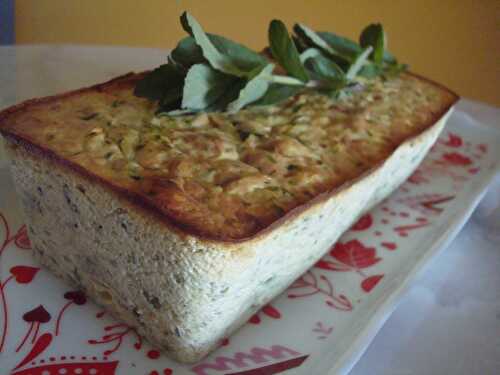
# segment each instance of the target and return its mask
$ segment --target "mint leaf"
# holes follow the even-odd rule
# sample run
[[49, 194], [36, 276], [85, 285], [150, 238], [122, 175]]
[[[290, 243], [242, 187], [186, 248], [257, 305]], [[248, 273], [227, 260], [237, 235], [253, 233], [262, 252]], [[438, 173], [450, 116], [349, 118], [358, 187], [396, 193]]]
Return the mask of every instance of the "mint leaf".
[[265, 94], [258, 100], [253, 103], [254, 105], [258, 105], [262, 106], [267, 105], [273, 105], [281, 102], [299, 93], [305, 89], [299, 86], [284, 85], [276, 83], [272, 83], [269, 87]]
[[[241, 44], [237, 43], [218, 35], [207, 33], [209, 39], [218, 51], [229, 58], [234, 66], [245, 72], [249, 72], [257, 68], [265, 66], [268, 62], [266, 58]], [[174, 61], [187, 68], [194, 64], [206, 62], [209, 61], [204, 58], [203, 53], [193, 37], [184, 37], [178, 44], [171, 54]]]
[[249, 72], [257, 68], [265, 66], [269, 62], [265, 57], [241, 44], [232, 41], [224, 37], [212, 34], [208, 34], [209, 38], [218, 51], [226, 56], [231, 60], [232, 64], [242, 71], [245, 72]]
[[361, 54], [360, 53], [352, 65], [350, 66], [348, 71], [346, 75], [346, 79], [349, 81], [353, 80], [356, 76], [360, 72], [364, 65], [367, 61], [370, 54], [372, 53], [373, 49], [371, 46], [366, 47], [364, 50]]
[[292, 39], [295, 45], [299, 52], [305, 51], [308, 47], [311, 47], [308, 44], [299, 37], [292, 35]]
[[300, 55], [300, 57], [309, 73], [310, 77], [316, 82], [312, 82], [315, 88], [320, 91], [324, 92], [331, 96], [339, 90], [345, 87], [348, 83], [344, 72], [340, 66], [338, 65], [319, 50], [315, 48], [309, 48]]
[[314, 31], [305, 25], [299, 23], [294, 25], [294, 30], [297, 35], [309, 45], [316, 47], [332, 55], [335, 55], [339, 53], [333, 48]]
[[379, 66], [374, 63], [367, 62], [362, 68], [359, 72], [358, 75], [366, 78], [373, 78], [381, 74], [382, 70], [380, 66]]
[[137, 82], [134, 91], [134, 95], [152, 100], [161, 100], [164, 96], [166, 91], [178, 91], [182, 94], [182, 89], [184, 82], [184, 74], [174, 66], [169, 64], [165, 64], [146, 74], [144, 78]]
[[342, 69], [333, 61], [329, 59], [318, 50], [312, 49], [308, 49], [301, 55], [301, 59], [304, 63], [306, 67], [313, 71], [317, 75], [319, 75], [319, 79], [323, 78], [330, 79], [344, 79], [344, 73]]
[[231, 82], [231, 84], [227, 86], [225, 92], [219, 97], [218, 97], [216, 101], [208, 107], [206, 109], [207, 112], [220, 111], [225, 111], [230, 103], [234, 101], [238, 98], [240, 91], [244, 88], [247, 81], [242, 78], [235, 78], [235, 80]]
[[351, 40], [329, 32], [316, 32], [305, 25], [299, 23], [294, 26], [294, 31], [302, 42], [308, 46], [320, 49], [322, 51], [331, 57], [339, 63], [346, 63], [344, 62], [352, 63], [358, 54], [362, 52], [362, 48], [358, 44]]
[[340, 54], [352, 62], [358, 54], [362, 52], [362, 48], [355, 42], [347, 38], [343, 37], [331, 32], [318, 32], [317, 34], [324, 40], [334, 49]]
[[201, 26], [192, 15], [186, 12], [184, 12], [181, 17], [181, 22], [183, 27], [194, 39], [196, 43], [201, 49], [204, 57], [213, 68], [227, 74], [238, 76], [244, 76], [245, 74], [233, 64], [229, 57], [219, 52]]
[[181, 41], [172, 53], [173, 59], [185, 66], [189, 66], [206, 61], [214, 68], [228, 74], [239, 76], [246, 76], [248, 72], [260, 67], [261, 68], [267, 64], [267, 59], [258, 53], [240, 44], [218, 35], [205, 33], [197, 21], [189, 13], [184, 13], [181, 17], [181, 22], [185, 30], [192, 35], [191, 38], [186, 38]]
[[222, 96], [229, 86], [231, 86], [237, 78], [223, 73], [211, 67], [207, 64], [194, 64], [189, 70], [185, 79], [182, 97], [182, 109], [198, 110], [202, 110], [208, 107], [217, 101], [218, 98]]
[[371, 24], [362, 31], [360, 38], [360, 45], [365, 48], [369, 46], [373, 48], [372, 56], [371, 56], [373, 60], [377, 65], [381, 64], [383, 60], [386, 42], [386, 38], [385, 33], [381, 24]]
[[188, 68], [195, 64], [202, 63], [206, 61], [200, 48], [193, 37], [189, 36], [184, 38], [180, 40], [175, 48], [170, 55], [174, 62], [181, 65], [185, 68]]
[[286, 27], [282, 21], [276, 20], [272, 20], [269, 29], [268, 34], [271, 51], [274, 58], [287, 72], [287, 73], [303, 82], [307, 82], [309, 78], [305, 69], [300, 60], [300, 57], [296, 47], [288, 32]]
[[307, 48], [307, 49], [303, 51], [300, 55], [300, 61], [304, 64], [308, 59], [313, 58], [321, 54], [321, 52], [319, 49], [315, 48]]
[[266, 92], [269, 86], [270, 82], [270, 77], [272, 73], [274, 68], [274, 64], [267, 64], [255, 77], [248, 81], [244, 88], [240, 91], [237, 99], [229, 104], [228, 109], [231, 112], [235, 112], [239, 110], [245, 106], [257, 100], [263, 96]]
[[165, 92], [162, 98], [159, 102], [159, 107], [158, 112], [170, 111], [171, 110], [181, 107], [183, 87], [178, 88], [169, 90]]

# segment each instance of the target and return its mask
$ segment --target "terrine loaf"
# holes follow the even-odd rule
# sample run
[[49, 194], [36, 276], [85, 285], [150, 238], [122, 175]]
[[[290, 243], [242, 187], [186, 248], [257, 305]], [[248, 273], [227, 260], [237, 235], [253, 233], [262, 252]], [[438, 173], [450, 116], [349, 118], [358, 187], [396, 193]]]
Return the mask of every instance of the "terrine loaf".
[[86, 293], [175, 359], [188, 363], [199, 360], [322, 257], [332, 244], [368, 209], [386, 197], [412, 173], [438, 136], [457, 97], [439, 85], [407, 72], [396, 77], [372, 79], [364, 88], [338, 100], [308, 91], [274, 105], [248, 108], [235, 112], [208, 112], [174, 117], [156, 115], [153, 102], [133, 95], [134, 85], [144, 75], [130, 74], [96, 86], [53, 97], [31, 100], [1, 112], [0, 126], [12, 164], [12, 171], [37, 259], [56, 274]]

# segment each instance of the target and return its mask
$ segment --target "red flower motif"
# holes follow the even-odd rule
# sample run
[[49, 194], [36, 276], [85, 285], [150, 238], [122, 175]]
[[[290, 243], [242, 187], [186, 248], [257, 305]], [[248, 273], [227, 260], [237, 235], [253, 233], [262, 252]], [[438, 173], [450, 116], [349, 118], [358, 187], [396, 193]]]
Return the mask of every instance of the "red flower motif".
[[86, 303], [86, 297], [83, 291], [77, 290], [73, 291], [69, 291], [64, 294], [64, 298], [71, 301], [77, 305], [82, 305]]
[[426, 183], [430, 181], [424, 176], [424, 175], [421, 169], [417, 169], [408, 179], [408, 182], [413, 184], [418, 185], [422, 183]]
[[160, 356], [160, 352], [157, 350], [156, 350], [152, 349], [154, 350], [149, 350], [147, 353], [147, 357], [151, 359], [158, 359]]
[[474, 168], [472, 168], [468, 169], [468, 171], [471, 175], [475, 175], [476, 174], [480, 171], [480, 168], [478, 167]]
[[[171, 375], [173, 374], [173, 370], [169, 368], [165, 368], [162, 373], [164, 374], [162, 375]], [[154, 370], [150, 372], [149, 375], [160, 375], [158, 371]]]
[[362, 231], [367, 229], [371, 227], [373, 223], [373, 220], [371, 215], [369, 214], [365, 214], [367, 215], [362, 216], [357, 222], [351, 229], [351, 230], [358, 231]]
[[50, 313], [42, 306], [44, 305], [39, 305], [39, 306], [27, 312], [22, 316], [25, 321], [30, 323], [33, 322], [46, 323], [50, 321], [51, 317]]
[[488, 145], [483, 143], [479, 144], [478, 143], [477, 148], [483, 153], [487, 153], [488, 149]]
[[443, 154], [443, 159], [447, 162], [454, 165], [459, 166], [464, 166], [472, 164], [472, 160], [466, 156], [456, 152], [451, 152], [453, 153], [449, 153]]
[[[45, 351], [52, 341], [52, 335], [49, 333], [44, 333], [38, 338], [30, 351], [16, 367], [14, 370], [16, 370], [21, 367], [32, 361], [43, 352]], [[19, 375], [24, 374], [26, 375], [36, 373], [33, 368], [13, 373]], [[44, 372], [39, 372], [42, 373]]]
[[30, 240], [28, 236], [26, 225], [23, 225], [18, 231], [16, 235], [15, 236], [15, 243], [18, 248], [22, 249], [27, 250], [31, 249], [31, 244]]
[[382, 246], [387, 249], [391, 251], [393, 251], [397, 249], [397, 244], [393, 242], [382, 242], [381, 245]]
[[263, 307], [261, 311], [266, 315], [274, 319], [279, 319], [281, 318], [281, 314], [278, 309], [277, 309], [271, 305], [268, 304]]
[[347, 265], [343, 264], [329, 261], [325, 260], [319, 260], [315, 265], [316, 268], [318, 268], [331, 271], [350, 271], [351, 269], [352, 268]]
[[379, 282], [384, 276], [383, 274], [381, 275], [376, 275], [368, 277], [362, 281], [361, 286], [363, 290], [367, 293], [369, 293]]
[[14, 277], [17, 282], [22, 284], [26, 284], [31, 282], [39, 270], [40, 269], [36, 267], [26, 266], [15, 266], [10, 269], [10, 272]]
[[322, 295], [326, 297], [325, 303], [332, 308], [343, 311], [351, 311], [353, 308], [352, 304], [346, 296], [342, 294], [336, 293], [333, 285], [327, 277], [323, 275], [319, 275], [319, 277], [313, 272], [309, 270], [292, 284], [289, 289], [298, 291], [288, 294], [288, 298], [292, 299], [306, 297], [318, 294]]
[[[276, 308], [269, 304], [263, 307], [260, 312], [264, 313], [266, 315], [271, 318], [276, 319], [280, 319], [281, 315], [280, 311]], [[261, 319], [258, 314], [260, 313], [256, 313], [249, 319], [249, 323], [256, 324], [260, 324], [261, 320]]]
[[369, 267], [379, 262], [381, 258], [376, 257], [376, 249], [372, 247], [366, 247], [358, 240], [354, 239], [345, 243], [340, 242], [336, 243], [332, 250], [330, 250], [330, 255], [337, 260], [356, 269], [360, 269]]
[[129, 326], [124, 323], [117, 323], [117, 324], [105, 326], [104, 328], [105, 334], [99, 339], [91, 339], [87, 341], [90, 345], [96, 345], [103, 344], [114, 343], [114, 346], [104, 351], [103, 354], [104, 356], [108, 356], [112, 354], [118, 350], [121, 346], [125, 337], [131, 335], [135, 335], [136, 341], [133, 346], [136, 350], [140, 350], [142, 346], [142, 339], [137, 333], [134, 328]]
[[249, 319], [249, 323], [254, 324], [260, 324], [261, 320], [259, 316], [257, 315], [259, 314], [255, 314]]
[[453, 147], [457, 148], [463, 145], [463, 143], [462, 138], [458, 135], [450, 132], [449, 134], [448, 132], [448, 140], [442, 143], [446, 145], [446, 146]]

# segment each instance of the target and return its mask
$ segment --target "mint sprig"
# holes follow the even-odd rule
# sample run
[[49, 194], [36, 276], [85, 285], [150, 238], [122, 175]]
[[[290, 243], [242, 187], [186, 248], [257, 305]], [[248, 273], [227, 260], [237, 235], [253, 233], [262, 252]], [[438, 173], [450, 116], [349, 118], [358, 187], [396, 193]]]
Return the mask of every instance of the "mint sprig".
[[[358, 77], [372, 78], [381, 75], [395, 75], [406, 69], [386, 50], [387, 40], [381, 24], [371, 24], [361, 32], [359, 44], [330, 32], [317, 32], [302, 24], [295, 24], [294, 29], [295, 35], [290, 35], [284, 23], [278, 20], [271, 21], [268, 31], [269, 45], [268, 49], [274, 61], [270, 61], [263, 55], [229, 39], [206, 32], [193, 16], [186, 12], [181, 15], [181, 24], [188, 36], [180, 40], [163, 65], [150, 72], [137, 83], [134, 92], [136, 96], [147, 98], [158, 103], [158, 113], [172, 116], [205, 111], [238, 111], [249, 105], [268, 105], [278, 103], [299, 93], [313, 90], [335, 98], [357, 84]], [[274, 62], [287, 73], [277, 75]]]
[[290, 36], [286, 27], [282, 21], [278, 20], [272, 20], [269, 27], [268, 34], [271, 52], [274, 58], [286, 71], [289, 75], [303, 82], [307, 82], [309, 79], [306, 69], [300, 60], [300, 56], [294, 42]]

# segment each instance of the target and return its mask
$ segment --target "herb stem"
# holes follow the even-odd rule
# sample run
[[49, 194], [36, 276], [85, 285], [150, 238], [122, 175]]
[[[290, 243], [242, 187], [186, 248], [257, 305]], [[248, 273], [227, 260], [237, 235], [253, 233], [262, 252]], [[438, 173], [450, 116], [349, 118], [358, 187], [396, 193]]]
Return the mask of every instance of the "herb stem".
[[277, 75], [272, 75], [269, 79], [272, 83], [276, 83], [286, 85], [301, 86], [315, 89], [329, 87], [328, 82], [319, 80], [310, 80], [306, 82], [301, 81], [292, 77]]
[[303, 86], [306, 84], [305, 83], [295, 78], [287, 76], [277, 75], [272, 75], [269, 80], [273, 83], [283, 84], [286, 85]]
[[311, 80], [307, 82], [306, 87], [311, 88], [320, 88], [329, 86], [323, 81], [317, 80]]

